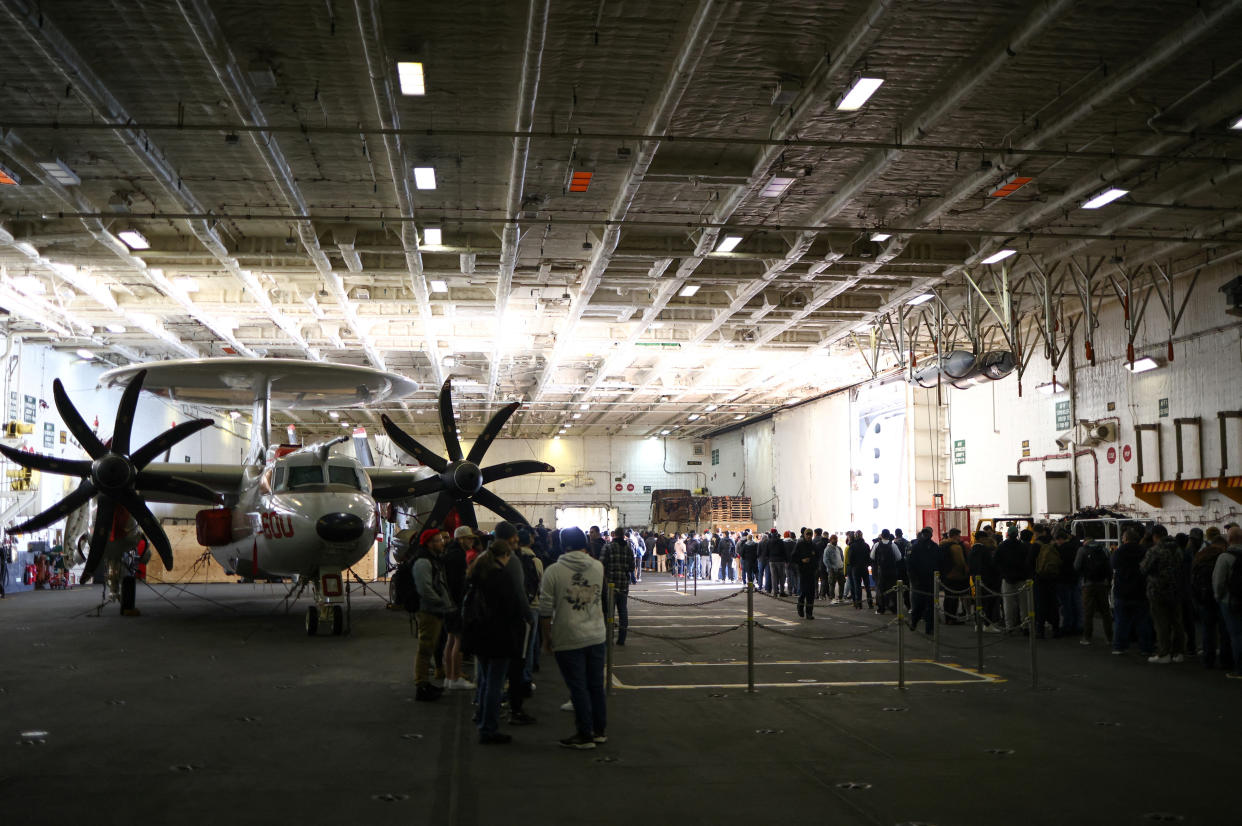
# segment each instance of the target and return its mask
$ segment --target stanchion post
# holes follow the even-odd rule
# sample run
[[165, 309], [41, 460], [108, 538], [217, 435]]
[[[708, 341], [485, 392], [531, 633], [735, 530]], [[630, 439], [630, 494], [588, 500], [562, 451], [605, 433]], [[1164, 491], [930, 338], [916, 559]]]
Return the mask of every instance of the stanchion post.
[[899, 581], [896, 586], [898, 629], [898, 689], [904, 689], [905, 656], [904, 645], [906, 625], [904, 615], [903, 584]]
[[613, 632], [615, 620], [615, 583], [608, 583], [608, 610], [606, 616], [606, 691], [610, 696], [612, 692], [613, 657]]
[[1037, 635], [1035, 625], [1034, 581], [1029, 579], [1026, 583], [1027, 597], [1027, 627], [1029, 643], [1032, 689], [1038, 688], [1037, 671], [1037, 648], [1036, 643]]
[[747, 583], [747, 667], [748, 693], [755, 693], [754, 676], [754, 612], [753, 607], [754, 583]]
[[940, 655], [940, 637], [943, 620], [940, 609], [940, 572], [934, 572], [933, 587], [933, 659], [938, 660]]
[[696, 552], [694, 564], [694, 595], [697, 596], [697, 572], [699, 568], [698, 556]]
[[984, 666], [983, 625], [982, 598], [982, 581], [980, 576], [973, 577], [975, 618], [977, 645], [977, 671], [982, 673]]

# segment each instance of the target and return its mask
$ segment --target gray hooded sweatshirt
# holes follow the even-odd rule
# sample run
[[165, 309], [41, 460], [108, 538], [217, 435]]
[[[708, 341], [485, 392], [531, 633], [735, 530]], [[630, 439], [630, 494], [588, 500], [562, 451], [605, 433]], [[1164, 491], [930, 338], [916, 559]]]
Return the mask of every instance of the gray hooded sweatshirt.
[[579, 550], [564, 554], [552, 565], [545, 570], [541, 585], [538, 609], [540, 616], [551, 619], [550, 642], [553, 651], [572, 650], [603, 643], [606, 636], [601, 596], [604, 585], [604, 569], [602, 563]]

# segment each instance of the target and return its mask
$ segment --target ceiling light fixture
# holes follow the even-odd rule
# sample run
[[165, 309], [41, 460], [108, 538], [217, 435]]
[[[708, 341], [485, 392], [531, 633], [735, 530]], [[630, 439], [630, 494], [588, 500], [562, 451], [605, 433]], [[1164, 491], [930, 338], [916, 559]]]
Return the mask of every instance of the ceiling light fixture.
[[434, 167], [415, 167], [413, 170], [415, 180], [416, 188], [420, 190], [432, 190], [436, 189], [436, 180]]
[[840, 111], [855, 111], [861, 108], [882, 84], [884, 80], [879, 78], [859, 77], [851, 88], [836, 105], [836, 109]]
[[725, 253], [732, 252], [743, 240], [742, 236], [732, 235], [727, 235], [717, 245], [715, 252]]
[[687, 285], [679, 292], [679, 296], [684, 297], [693, 297], [699, 290], [701, 285]]
[[1000, 185], [989, 193], [989, 197], [994, 197], [1001, 198], [1006, 197], [1033, 180], [1033, 177], [1025, 177], [1014, 175], [1008, 178]]
[[1109, 188], [1082, 204], [1082, 209], [1097, 209], [1127, 194], [1130, 191], [1117, 188]]
[[429, 226], [424, 228], [424, 244], [428, 246], [442, 246], [442, 232], [440, 227]]
[[45, 162], [39, 162], [39, 166], [55, 181], [63, 186], [75, 186], [81, 183], [80, 178], [62, 161], [58, 159], [57, 160]]
[[582, 414], [580, 413], [574, 413], [572, 417], [575, 419], [580, 419]]
[[718, 405], [713, 403], [706, 406], [704, 411], [710, 412], [716, 410], [718, 407]]
[[1139, 373], [1149, 371], [1157, 368], [1161, 366], [1153, 357], [1145, 356], [1130, 362], [1126, 362], [1124, 366], [1133, 373]]
[[915, 297], [906, 303], [910, 306], [917, 306], [932, 300], [935, 296], [934, 293], [929, 292]]
[[233, 410], [228, 413], [230, 419], [237, 420], [241, 415], [240, 411]]
[[773, 198], [782, 196], [794, 182], [796, 178], [790, 176], [774, 175], [759, 193], [760, 197], [766, 197]]
[[1016, 250], [1010, 249], [1003, 249], [982, 260], [981, 264], [993, 264], [1005, 259], [1017, 253]]
[[561, 437], [560, 437], [559, 433], [557, 436], [556, 434], [553, 438], [554, 441], [559, 441]]
[[334, 420], [340, 418], [339, 412], [335, 411], [329, 411], [328, 416]]
[[694, 421], [700, 418], [700, 414], [691, 414], [687, 417], [689, 421]]
[[408, 96], [419, 96], [425, 94], [425, 79], [422, 62], [397, 62], [397, 70], [401, 93]]
[[95, 354], [89, 350], [83, 349], [78, 349], [75, 354], [80, 358], [84, 360], [90, 361], [95, 358]]
[[1051, 395], [1062, 392], [1066, 389], [1064, 385], [1060, 384], [1055, 378], [1052, 381], [1037, 385], [1035, 389], [1047, 395]]
[[745, 418], [745, 415], [739, 413], [734, 416], [734, 420], [741, 420]]
[[671, 431], [666, 429], [666, 430], [659, 431], [661, 435], [669, 435]]
[[580, 411], [585, 411], [589, 410], [590, 406], [589, 403], [582, 403], [579, 407]]
[[127, 331], [125, 325], [115, 324], [105, 324], [105, 329], [110, 332], [116, 334], [121, 334]]
[[871, 234], [870, 240], [877, 243], [886, 241], [892, 237], [890, 233], [876, 232]]
[[1239, 117], [1231, 124], [1229, 128], [1233, 130], [1242, 130], [1242, 117]]
[[125, 230], [118, 233], [118, 237], [132, 250], [146, 250], [150, 248], [150, 244], [143, 234], [136, 230]]
[[448, 286], [445, 280], [438, 279], [433, 279], [430, 283], [431, 291], [434, 293], [448, 293]]

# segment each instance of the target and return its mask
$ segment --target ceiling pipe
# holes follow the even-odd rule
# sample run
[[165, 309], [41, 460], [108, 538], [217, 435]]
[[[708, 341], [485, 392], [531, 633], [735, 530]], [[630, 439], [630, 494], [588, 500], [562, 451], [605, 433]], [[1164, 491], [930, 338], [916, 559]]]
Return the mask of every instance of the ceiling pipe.
[[[608, 221], [586, 269], [576, 295], [570, 306], [567, 317], [560, 326], [556, 341], [530, 398], [538, 402], [546, 392], [571, 343], [576, 341], [575, 329], [583, 311], [589, 303], [602, 278], [620, 239], [620, 228], [615, 222], [624, 218], [660, 145], [659, 141], [645, 141], [640, 145], [628, 172], [609, 211]], [[716, 3], [711, 0], [699, 0], [685, 37], [674, 60], [667, 80], [649, 118], [646, 133], [658, 133], [666, 130], [709, 43], [719, 19]]]
[[[362, 48], [367, 65], [374, 104], [382, 127], [399, 130], [400, 124], [391, 77], [396, 68], [385, 53], [382, 34], [380, 0], [355, 0], [354, 5]], [[441, 386], [444, 380], [441, 351], [434, 330], [430, 293], [424, 272], [416, 226], [411, 220], [401, 223], [399, 235], [420, 320], [423, 330], [425, 354], [429, 361], [433, 387]], [[391, 179], [401, 214], [414, 217], [414, 199], [410, 190], [410, 167], [399, 136], [395, 134], [385, 134], [383, 139]]]
[[[550, 0], [531, 0], [527, 20], [527, 29], [515, 121], [515, 131], [528, 132], [533, 128], [534, 112], [539, 88], [543, 50], [546, 37]], [[495, 332], [504, 328], [520, 239], [520, 229], [517, 223], [510, 222], [503, 227], [501, 238], [501, 248], [495, 302]], [[522, 205], [530, 138], [514, 138], [510, 163], [506, 204], [506, 217], [515, 222]], [[503, 336], [494, 333], [487, 382], [487, 415], [491, 415], [499, 378], [503, 344]]]
[[[207, 212], [183, 185], [181, 179], [146, 135], [131, 125], [130, 115], [59, 30], [37, 6], [24, 0], [0, 0], [0, 7], [43, 55], [76, 90], [80, 99], [90, 107], [95, 116], [113, 124], [114, 134], [156, 180], [164, 192], [179, 208], [192, 213]], [[186, 221], [190, 230], [223, 267], [242, 283], [273, 321], [290, 336], [307, 357], [318, 360], [320, 355], [310, 348], [297, 331], [294, 323], [277, 310], [256, 278], [240, 268], [217, 233], [205, 218], [193, 218]], [[90, 216], [83, 216], [83, 224], [93, 236], [103, 225], [88, 223]], [[82, 208], [84, 203], [78, 207], [81, 212], [96, 212]]]

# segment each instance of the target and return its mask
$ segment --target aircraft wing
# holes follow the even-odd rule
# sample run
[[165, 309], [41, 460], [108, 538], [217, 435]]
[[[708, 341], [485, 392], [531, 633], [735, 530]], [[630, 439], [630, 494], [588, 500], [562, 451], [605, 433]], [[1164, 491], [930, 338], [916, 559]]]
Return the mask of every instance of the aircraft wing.
[[[246, 465], [153, 463], [144, 468], [141, 473], [145, 476], [179, 480], [204, 486], [219, 494], [229, 496], [238, 494], [247, 468]], [[144, 490], [140, 488], [138, 492], [145, 501], [152, 502], [206, 505], [201, 499], [171, 491]]]
[[[435, 471], [424, 465], [414, 467], [368, 467], [364, 468], [372, 484], [373, 489], [379, 492], [387, 490], [391, 491], [437, 475]], [[393, 496], [388, 498], [401, 498]]]

